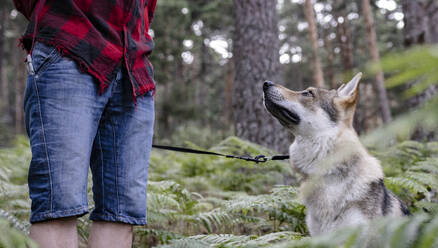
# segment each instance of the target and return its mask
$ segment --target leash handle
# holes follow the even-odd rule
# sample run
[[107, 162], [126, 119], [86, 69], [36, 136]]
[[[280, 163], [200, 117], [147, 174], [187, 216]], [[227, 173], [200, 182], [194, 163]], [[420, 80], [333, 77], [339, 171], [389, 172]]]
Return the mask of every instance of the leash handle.
[[264, 155], [260, 155], [253, 157], [248, 156], [232, 155], [228, 155], [214, 152], [199, 150], [187, 148], [179, 147], [168, 146], [158, 145], [152, 145], [153, 148], [178, 152], [187, 153], [197, 154], [208, 155], [220, 156], [228, 158], [237, 159], [258, 163], [262, 163], [266, 162], [270, 160], [284, 160], [289, 159], [289, 155], [276, 155], [269, 158]]

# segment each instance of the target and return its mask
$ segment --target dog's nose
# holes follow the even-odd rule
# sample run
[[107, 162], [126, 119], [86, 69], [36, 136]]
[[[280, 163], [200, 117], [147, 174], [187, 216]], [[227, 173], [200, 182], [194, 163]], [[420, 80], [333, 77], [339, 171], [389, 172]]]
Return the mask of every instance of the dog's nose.
[[274, 85], [273, 83], [269, 81], [265, 81], [263, 85], [263, 90], [265, 91], [270, 87]]

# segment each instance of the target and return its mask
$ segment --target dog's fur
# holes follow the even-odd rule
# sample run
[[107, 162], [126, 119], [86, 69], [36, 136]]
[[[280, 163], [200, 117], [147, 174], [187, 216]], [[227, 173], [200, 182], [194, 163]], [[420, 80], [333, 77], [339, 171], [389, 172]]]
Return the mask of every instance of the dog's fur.
[[328, 90], [310, 87], [306, 90], [296, 92], [266, 81], [263, 87], [264, 95], [264, 102], [267, 109], [285, 127], [293, 133], [295, 139], [289, 149], [291, 167], [303, 176], [300, 190], [302, 199], [307, 209], [306, 222], [311, 235], [327, 232], [339, 227], [361, 224], [379, 216], [400, 216], [409, 214], [408, 208], [392, 193], [385, 186], [383, 182], [383, 172], [378, 160], [371, 156], [360, 142], [358, 137], [352, 126], [354, 113], [359, 93], [359, 81], [362, 74], [358, 73], [350, 82], [336, 90]]

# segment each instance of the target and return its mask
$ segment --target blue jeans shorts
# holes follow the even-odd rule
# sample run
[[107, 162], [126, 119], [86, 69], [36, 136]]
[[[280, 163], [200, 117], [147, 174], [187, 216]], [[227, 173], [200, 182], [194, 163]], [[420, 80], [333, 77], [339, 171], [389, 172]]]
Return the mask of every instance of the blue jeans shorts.
[[31, 223], [72, 216], [81, 216], [88, 213], [87, 180], [89, 167], [92, 171], [94, 208], [90, 216], [90, 220], [120, 222], [136, 225], [146, 225], [146, 194], [148, 170], [148, 163], [152, 142], [154, 118], [154, 100], [151, 92], [137, 98], [136, 107], [132, 99], [132, 90], [125, 72], [121, 69], [109, 87], [100, 95], [98, 86], [91, 75], [81, 72], [74, 60], [61, 56], [57, 49], [37, 42], [32, 55], [35, 74], [28, 76], [24, 99], [25, 125], [30, 140], [32, 155], [29, 171], [28, 182], [31, 201]]

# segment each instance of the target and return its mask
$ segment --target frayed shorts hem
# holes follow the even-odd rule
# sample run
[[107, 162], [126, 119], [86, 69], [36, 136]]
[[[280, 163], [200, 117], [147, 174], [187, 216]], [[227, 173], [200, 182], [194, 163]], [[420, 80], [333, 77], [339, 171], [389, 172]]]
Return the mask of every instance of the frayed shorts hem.
[[88, 213], [89, 211], [87, 206], [66, 210], [50, 212], [46, 212], [34, 214], [31, 214], [30, 223], [33, 223], [47, 221], [49, 220], [62, 218], [76, 216], [76, 217], [80, 217]]
[[115, 215], [106, 213], [102, 214], [98, 214], [92, 213], [90, 215], [90, 220], [97, 221], [98, 221], [119, 222], [134, 225], [146, 225], [147, 221], [146, 222], [146, 218], [135, 218], [127, 216]]

